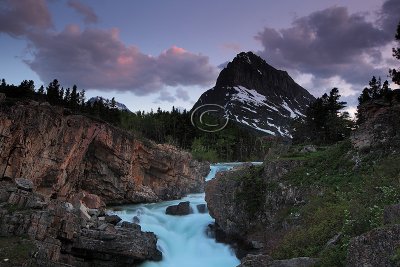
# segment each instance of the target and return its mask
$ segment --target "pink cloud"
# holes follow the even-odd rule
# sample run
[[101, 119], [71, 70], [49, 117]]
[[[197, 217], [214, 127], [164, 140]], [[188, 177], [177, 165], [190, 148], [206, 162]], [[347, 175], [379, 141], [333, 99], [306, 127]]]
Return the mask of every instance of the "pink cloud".
[[120, 40], [117, 29], [106, 30], [89, 28], [82, 30], [76, 25], [69, 25], [60, 33], [33, 33], [29, 35], [32, 49], [32, 59], [25, 61], [40, 77], [44, 81], [49, 81], [57, 77], [62, 83], [70, 85], [77, 84], [82, 88], [109, 89], [133, 92], [137, 95], [144, 95], [162, 90], [164, 86], [193, 85], [210, 85], [216, 78], [216, 69], [209, 62], [208, 57], [200, 54], [195, 54], [176, 46], [171, 47], [155, 57], [144, 54], [136, 46], [127, 46]]

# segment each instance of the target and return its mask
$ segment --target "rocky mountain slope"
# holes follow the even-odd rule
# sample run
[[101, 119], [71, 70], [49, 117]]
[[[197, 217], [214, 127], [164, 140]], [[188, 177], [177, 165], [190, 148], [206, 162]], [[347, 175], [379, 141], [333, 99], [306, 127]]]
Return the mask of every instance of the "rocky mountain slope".
[[229, 119], [242, 125], [262, 132], [271, 135], [286, 137], [291, 137], [290, 124], [295, 117], [303, 115], [307, 106], [316, 99], [310, 93], [299, 85], [284, 71], [278, 70], [268, 64], [261, 58], [251, 52], [246, 53], [242, 52], [235, 57], [220, 73], [215, 86], [201, 95], [201, 96], [194, 106], [193, 110], [202, 105], [207, 104], [217, 104], [225, 107], [225, 114]]
[[4, 176], [14, 178], [24, 177], [33, 180], [36, 191], [53, 198], [69, 200], [81, 192], [94, 194], [100, 197], [106, 204], [113, 204], [149, 202], [178, 198], [190, 192], [201, 192], [204, 187], [204, 178], [209, 170], [209, 166], [200, 163], [192, 159], [191, 155], [172, 146], [155, 144], [145, 140], [140, 140], [127, 132], [103, 122], [94, 120], [84, 116], [71, 114], [68, 110], [31, 101], [24, 103], [18, 103], [12, 106], [0, 105], [0, 177]]

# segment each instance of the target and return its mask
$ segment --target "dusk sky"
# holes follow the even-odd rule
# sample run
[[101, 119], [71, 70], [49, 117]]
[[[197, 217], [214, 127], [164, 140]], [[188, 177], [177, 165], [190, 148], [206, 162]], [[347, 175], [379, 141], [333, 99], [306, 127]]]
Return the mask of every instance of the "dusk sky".
[[338, 87], [345, 100], [354, 106], [360, 92], [373, 75], [387, 79], [388, 68], [399, 66], [391, 55], [396, 27], [400, 19], [400, 0], [301, 0], [248, 0], [208, 0], [198, 1], [176, 0], [120, 0], [116, 1], [92, 0], [0, 0], [0, 35], [1, 51], [0, 78], [5, 78], [8, 83], [18, 84], [24, 79], [33, 79], [37, 87], [57, 78], [64, 87], [71, 87], [75, 84], [81, 89], [85, 89], [87, 98], [98, 95], [110, 98], [115, 96], [116, 100], [125, 104], [133, 111], [160, 108], [170, 110], [172, 106], [190, 109], [201, 93], [213, 86], [221, 68], [240, 51], [253, 51], [262, 57], [271, 65], [277, 68], [287, 70], [293, 79], [317, 97], [334, 87]]

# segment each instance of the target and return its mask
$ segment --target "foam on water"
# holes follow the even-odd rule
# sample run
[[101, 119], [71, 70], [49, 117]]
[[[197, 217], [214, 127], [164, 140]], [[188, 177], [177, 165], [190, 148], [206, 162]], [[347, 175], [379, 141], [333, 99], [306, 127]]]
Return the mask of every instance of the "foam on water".
[[[154, 232], [157, 236], [159, 249], [163, 254], [163, 260], [159, 262], [147, 262], [141, 265], [141, 267], [232, 267], [236, 266], [240, 263], [229, 246], [217, 242], [206, 235], [207, 226], [214, 221], [208, 213], [202, 214], [197, 212], [196, 204], [205, 204], [205, 193], [201, 194], [192, 194], [180, 200], [168, 201], [158, 203], [134, 205], [124, 206], [122, 211], [115, 212], [125, 221], [132, 222], [134, 216], [138, 217], [143, 231], [147, 231]], [[176, 216], [166, 215], [165, 211], [168, 206], [177, 204], [182, 201], [190, 201], [194, 213], [186, 216]], [[240, 163], [223, 163], [213, 165], [206, 180], [214, 178], [217, 172], [230, 169]]]

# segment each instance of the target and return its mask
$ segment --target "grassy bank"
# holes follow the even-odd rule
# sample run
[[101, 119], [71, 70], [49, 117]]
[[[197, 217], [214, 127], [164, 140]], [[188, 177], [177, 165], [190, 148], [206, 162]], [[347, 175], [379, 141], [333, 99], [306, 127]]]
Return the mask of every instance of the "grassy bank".
[[[294, 208], [287, 213], [297, 213], [300, 218], [300, 226], [293, 229], [285, 235], [283, 242], [273, 253], [273, 257], [279, 259], [298, 257], [317, 257], [321, 258], [320, 266], [344, 266], [346, 257], [347, 247], [351, 238], [377, 227], [383, 226], [383, 206], [400, 203], [400, 155], [388, 155], [378, 158], [372, 153], [360, 155], [353, 151], [349, 142], [345, 141], [329, 147], [323, 147], [313, 153], [303, 154], [292, 152], [279, 158], [278, 160], [295, 159], [303, 161], [302, 165], [289, 173], [283, 178], [290, 184], [309, 188], [318, 187], [321, 194], [309, 196], [307, 203], [303, 206]], [[328, 241], [337, 236], [337, 241], [330, 245], [326, 245]]]

